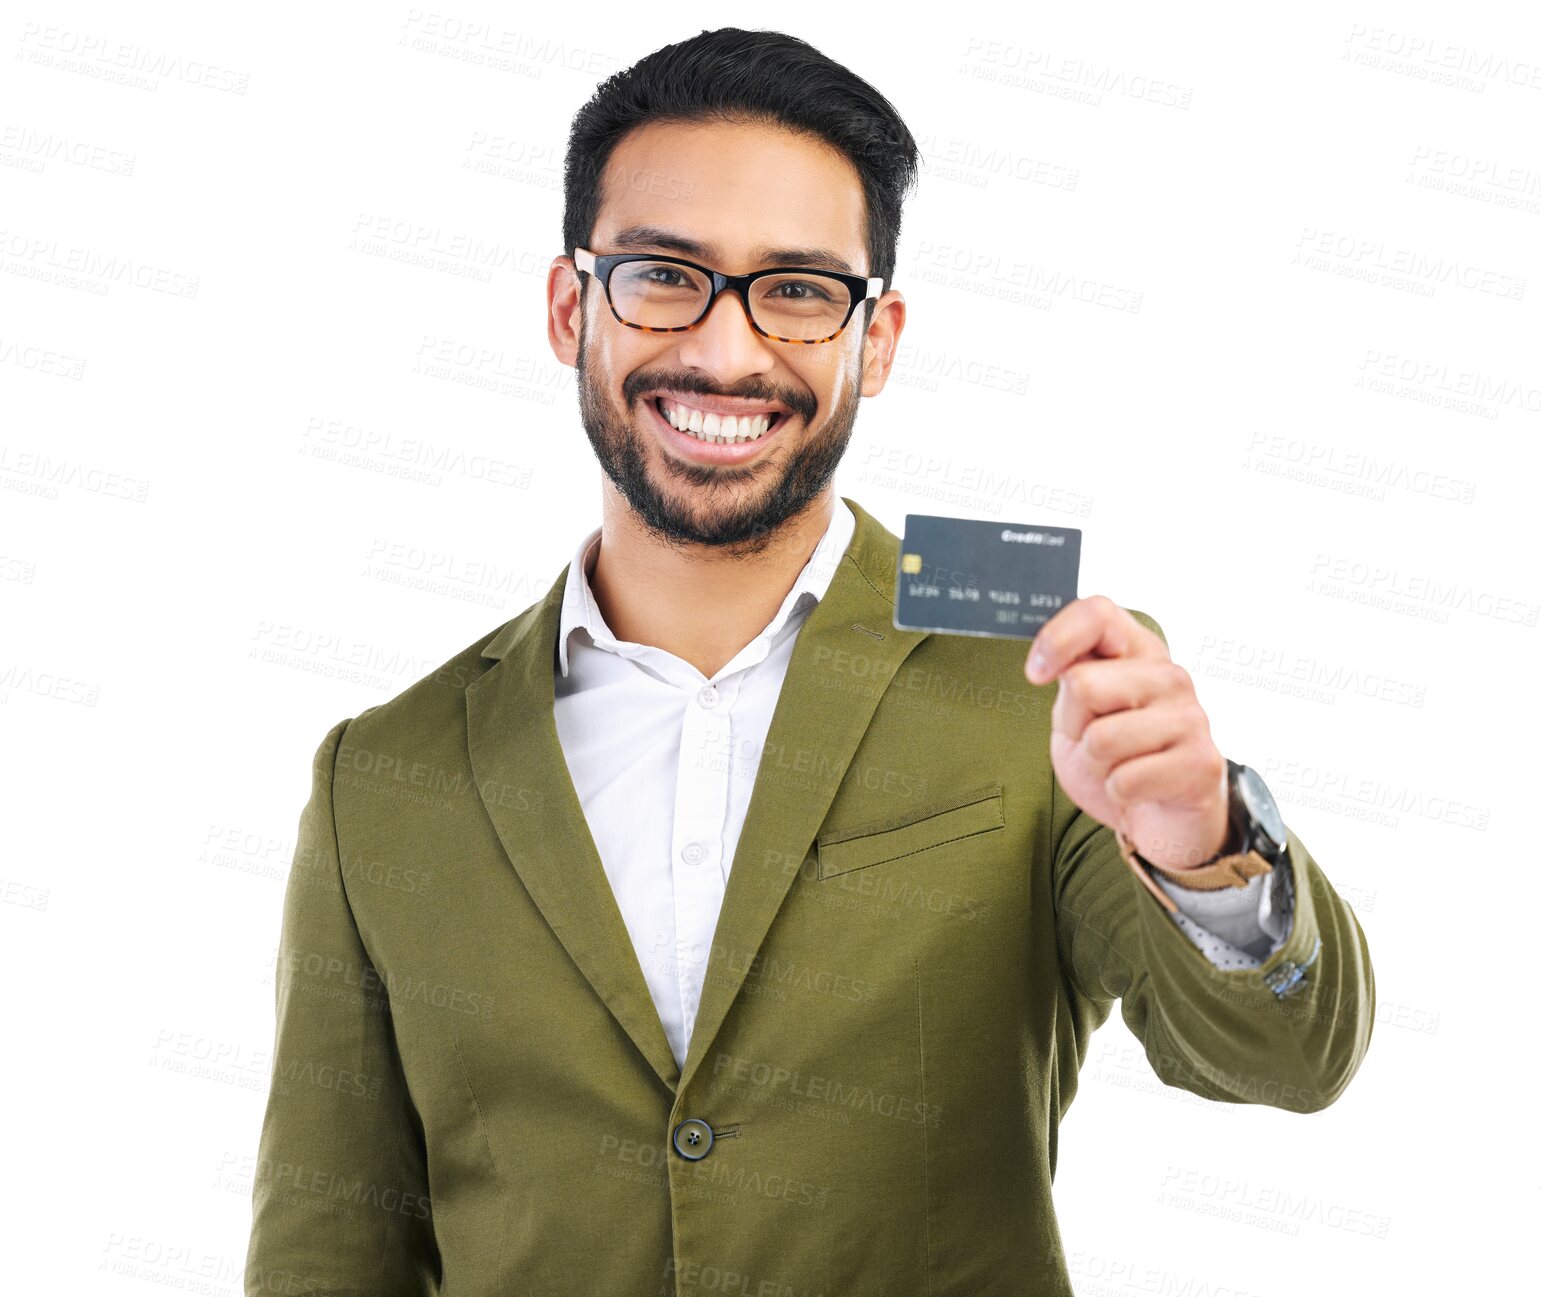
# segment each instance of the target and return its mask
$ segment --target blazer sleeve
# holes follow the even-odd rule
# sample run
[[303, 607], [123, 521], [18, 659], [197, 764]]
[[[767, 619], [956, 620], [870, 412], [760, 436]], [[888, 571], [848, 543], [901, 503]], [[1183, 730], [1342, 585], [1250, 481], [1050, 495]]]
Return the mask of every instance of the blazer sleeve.
[[287, 880], [276, 974], [276, 1026], [273, 1069], [260, 1135], [244, 1286], [248, 1297], [282, 1292], [326, 1294], [330, 1297], [417, 1297], [435, 1290], [439, 1262], [432, 1225], [423, 1134], [397, 1054], [388, 997], [355, 925], [341, 866], [333, 809], [334, 763], [347, 719], [332, 727], [315, 753], [311, 793], [300, 817], [294, 861]]
[[[1221, 970], [1206, 958], [1134, 876], [1119, 851], [1113, 830], [1078, 809], [1053, 775], [1051, 826], [1057, 939], [1062, 966], [1078, 993], [1093, 1003], [1092, 1026], [1106, 1019], [1114, 999], [1157, 1075], [1165, 1083], [1217, 1101], [1261, 1104], [1302, 1113], [1324, 1109], [1342, 1094], [1368, 1051], [1375, 1017], [1375, 983], [1366, 937], [1350, 906], [1338, 895], [1293, 829], [1288, 831], [1288, 863], [1294, 894], [1293, 925], [1286, 940], [1255, 968]], [[1132, 612], [1136, 619], [1166, 640], [1158, 624], [1145, 613]]]

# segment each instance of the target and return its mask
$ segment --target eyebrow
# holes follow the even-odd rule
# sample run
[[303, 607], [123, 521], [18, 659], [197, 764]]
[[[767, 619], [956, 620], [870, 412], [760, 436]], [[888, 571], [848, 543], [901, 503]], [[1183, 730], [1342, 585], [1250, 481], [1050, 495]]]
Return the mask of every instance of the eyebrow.
[[[661, 227], [646, 225], [632, 225], [620, 230], [610, 242], [621, 248], [637, 250], [663, 249], [704, 261], [715, 261], [719, 257], [716, 245], [691, 239]], [[830, 250], [821, 248], [783, 248], [761, 247], [753, 251], [752, 259], [761, 265], [772, 266], [820, 268], [851, 274], [857, 273], [846, 260]]]

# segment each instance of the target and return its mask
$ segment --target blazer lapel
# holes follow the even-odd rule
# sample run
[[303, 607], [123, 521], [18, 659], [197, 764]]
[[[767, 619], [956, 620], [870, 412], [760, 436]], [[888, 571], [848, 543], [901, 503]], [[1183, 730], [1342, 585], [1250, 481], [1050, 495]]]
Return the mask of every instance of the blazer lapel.
[[543, 600], [505, 625], [483, 650], [483, 656], [501, 659], [465, 688], [469, 755], [477, 788], [503, 846], [533, 900], [570, 957], [671, 1093], [676, 1089], [679, 1070], [576, 793], [554, 721], [556, 639], [569, 562]]
[[742, 986], [744, 976], [814, 839], [879, 701], [907, 655], [928, 633], [893, 627], [891, 591], [897, 570], [898, 539], [851, 499], [844, 498], [856, 517], [855, 533], [824, 595], [800, 629], [769, 729], [715, 930], [699, 1009], [683, 1071], [676, 1063], [576, 793], [554, 723], [556, 639], [569, 562], [544, 598], [504, 626], [482, 652], [496, 662], [465, 690], [469, 754], [477, 788], [502, 844], [534, 901], [574, 962], [672, 1094], [690, 1082]]
[[702, 998], [678, 1087], [688, 1085], [707, 1053], [742, 986], [746, 972], [802, 864], [882, 696], [907, 656], [928, 632], [894, 627], [892, 593], [897, 573], [899, 540], [851, 499], [843, 497], [857, 518], [854, 536], [825, 593], [799, 631], [762, 753], [745, 821], [734, 856], [706, 970]]

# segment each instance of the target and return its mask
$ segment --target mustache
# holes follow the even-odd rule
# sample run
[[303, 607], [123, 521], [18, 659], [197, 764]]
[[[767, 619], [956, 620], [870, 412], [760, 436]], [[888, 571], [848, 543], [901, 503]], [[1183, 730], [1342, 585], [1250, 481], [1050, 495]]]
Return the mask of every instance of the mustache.
[[725, 398], [784, 405], [791, 414], [801, 416], [807, 424], [816, 412], [817, 403], [809, 394], [758, 387], [738, 390], [723, 390], [714, 388], [698, 380], [682, 376], [672, 379], [665, 376], [646, 376], [639, 378], [634, 374], [623, 386], [623, 395], [630, 406], [649, 393], [662, 389], [670, 389], [685, 395]]

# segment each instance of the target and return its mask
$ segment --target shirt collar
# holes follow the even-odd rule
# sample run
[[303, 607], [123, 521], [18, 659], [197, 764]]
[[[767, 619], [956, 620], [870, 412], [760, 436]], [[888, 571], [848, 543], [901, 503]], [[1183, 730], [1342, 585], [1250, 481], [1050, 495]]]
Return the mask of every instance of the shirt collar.
[[[763, 635], [774, 636], [804, 603], [821, 601], [855, 533], [855, 515], [843, 499], [837, 495], [830, 523]], [[560, 670], [563, 677], [569, 674], [568, 643], [572, 632], [581, 627], [588, 632], [595, 646], [615, 652], [620, 644], [605, 623], [589, 584], [588, 567], [592, 552], [602, 533], [602, 527], [596, 527], [583, 537], [569, 565], [563, 599], [558, 640]]]

